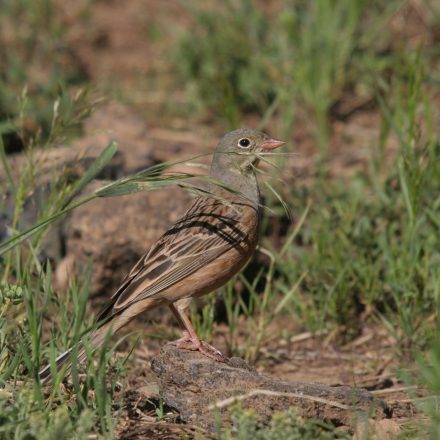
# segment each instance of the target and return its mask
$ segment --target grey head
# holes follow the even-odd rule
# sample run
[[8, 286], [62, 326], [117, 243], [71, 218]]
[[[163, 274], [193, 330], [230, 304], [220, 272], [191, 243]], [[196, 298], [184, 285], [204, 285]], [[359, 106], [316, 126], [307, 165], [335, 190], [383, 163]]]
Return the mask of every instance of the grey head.
[[245, 174], [253, 169], [253, 166], [257, 165], [259, 160], [258, 155], [263, 152], [272, 150], [284, 144], [285, 142], [273, 139], [266, 134], [255, 129], [245, 128], [240, 128], [224, 135], [217, 146], [213, 158], [211, 171], [211, 175], [214, 173], [220, 175], [228, 170], [233, 169]]
[[226, 184], [252, 198], [253, 199], [259, 199], [258, 186], [254, 170], [259, 161], [259, 154], [270, 151], [283, 145], [285, 142], [274, 139], [259, 130], [247, 128], [240, 128], [224, 135], [217, 146], [213, 157], [210, 176], [214, 179]]

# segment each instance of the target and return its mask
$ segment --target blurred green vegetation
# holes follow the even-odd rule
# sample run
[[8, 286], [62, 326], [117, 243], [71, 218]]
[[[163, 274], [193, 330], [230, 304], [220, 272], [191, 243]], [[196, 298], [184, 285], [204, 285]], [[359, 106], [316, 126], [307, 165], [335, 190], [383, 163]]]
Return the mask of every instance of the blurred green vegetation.
[[[374, 310], [398, 338], [400, 355], [405, 356], [408, 350], [420, 349], [431, 343], [434, 332], [429, 318], [437, 314], [440, 251], [437, 240], [440, 200], [439, 196], [440, 184], [439, 152], [437, 124], [429, 124], [433, 117], [433, 104], [429, 98], [429, 89], [424, 81], [424, 66], [420, 52], [405, 54], [391, 83], [387, 84], [379, 101], [382, 115], [383, 141], [391, 135], [396, 136], [399, 153], [390, 166], [380, 154], [380, 143], [372, 153], [367, 172], [360, 172], [351, 177], [349, 183], [344, 179], [317, 179], [312, 187], [299, 186], [293, 189], [292, 198], [303, 207], [309, 198], [313, 199], [312, 207], [299, 234], [298, 246], [291, 247], [280, 271], [285, 274], [288, 287], [305, 271], [309, 272], [303, 284], [302, 296], [297, 300], [296, 314], [308, 323], [308, 327], [315, 330], [332, 322], [342, 326], [351, 338], [360, 333], [362, 324], [356, 317], [364, 310]], [[425, 125], [422, 135], [421, 120]]]
[[[84, 84], [88, 77], [86, 70], [68, 44], [66, 36], [67, 26], [60, 19], [56, 4], [51, 0], [2, 0], [0, 8], [0, 131], [4, 138], [6, 151], [16, 151], [37, 138], [44, 142], [50, 134], [53, 136], [62, 134], [63, 139], [78, 131], [78, 123], [91, 112], [89, 102], [84, 99], [86, 95], [72, 88]], [[61, 130], [57, 133], [53, 130], [54, 125]], [[54, 121], [55, 117], [61, 118], [55, 125]]]
[[[393, 353], [403, 369], [413, 368], [408, 381], [422, 385], [436, 397], [439, 393], [440, 361], [438, 317], [440, 285], [440, 231], [439, 62], [440, 9], [435, 0], [419, 1], [427, 38], [413, 39], [417, 32], [399, 33], [390, 23], [397, 18], [410, 20], [405, 11], [411, 2], [400, 0], [348, 1], [316, 0], [198, 2], [194, 0], [185, 3], [192, 19], [177, 32], [169, 63], [177, 84], [185, 83], [189, 126], [195, 107], [201, 114], [214, 114], [221, 124], [236, 127], [255, 117], [263, 128], [269, 126], [276, 135], [291, 140], [299, 122], [314, 137], [315, 161], [325, 165], [304, 183], [300, 177], [287, 185], [273, 183], [288, 204], [294, 207], [294, 225], [286, 218], [281, 244], [270, 241], [270, 221], [266, 212], [262, 263], [256, 272], [240, 276], [242, 291], [237, 293], [237, 283], [228, 283], [222, 297], [229, 330], [225, 340], [230, 354], [239, 355], [254, 363], [260, 362], [260, 352], [272, 335], [267, 329], [279, 319], [288, 317], [301, 331], [335, 332], [337, 342], [345, 343], [360, 335], [366, 325], [382, 326], [395, 342]], [[88, 294], [88, 278], [78, 280], [61, 299], [52, 288], [52, 267], [37, 257], [43, 235], [37, 235], [32, 242], [13, 248], [0, 262], [0, 438], [88, 438], [92, 434], [111, 439], [119, 416], [118, 408], [125, 361], [111, 356], [111, 350], [100, 353], [97, 366], [90, 360], [84, 386], [76, 378], [72, 389], [65, 390], [58, 381], [48, 398], [35, 380], [39, 366], [63, 350], [92, 324], [84, 312]], [[26, 149], [42, 145], [53, 146], [80, 131], [82, 119], [93, 110], [88, 74], [69, 46], [65, 27], [52, 0], [4, 0], [0, 7], [0, 128], [6, 148], [0, 148], [2, 162], [8, 164], [8, 153], [21, 144]], [[349, 124], [351, 113], [340, 115], [338, 106], [356, 99], [376, 117], [380, 132], [369, 140], [365, 166], [348, 175], [332, 173], [330, 160], [335, 148], [331, 141], [335, 122]], [[233, 429], [222, 432], [223, 438], [285, 438], [337, 438], [331, 428], [300, 420], [294, 413], [274, 416], [271, 427], [259, 427], [253, 413], [239, 408]], [[51, 185], [42, 219], [58, 213], [81, 182], [63, 182]], [[24, 199], [34, 190], [30, 164], [22, 170], [17, 186], [7, 186], [16, 199], [12, 230], [18, 226]], [[202, 310], [192, 310], [193, 319], [201, 334], [208, 339], [215, 333], [217, 300], [210, 297]], [[439, 438], [438, 400], [429, 399], [420, 406], [430, 421], [415, 427], [413, 436]], [[267, 205], [281, 217], [283, 206], [273, 195], [267, 194]], [[290, 171], [288, 158], [277, 157], [281, 170]], [[51, 315], [44, 331], [46, 342], [42, 342], [44, 318]]]
[[197, 1], [189, 2], [193, 25], [190, 33], [184, 32], [180, 42], [176, 68], [204, 107], [225, 118], [231, 127], [237, 126], [242, 115], [255, 110], [261, 117], [276, 112], [279, 129], [285, 136], [290, 134], [297, 109], [306, 111], [319, 146], [325, 150], [328, 142], [330, 112], [332, 107], [342, 96], [343, 92], [354, 88], [360, 93], [371, 97], [374, 91], [369, 87], [371, 68], [375, 69], [374, 75], [380, 75], [385, 68], [392, 66], [388, 51], [391, 37], [386, 27], [386, 21], [406, 2], [397, 0], [367, 2], [363, 0], [344, 2], [332, 0], [322, 0], [314, 2], [298, 0], [287, 1], [272, 14], [266, 14], [251, 0], [240, 0], [217, 3], [207, 1], [202, 8]]

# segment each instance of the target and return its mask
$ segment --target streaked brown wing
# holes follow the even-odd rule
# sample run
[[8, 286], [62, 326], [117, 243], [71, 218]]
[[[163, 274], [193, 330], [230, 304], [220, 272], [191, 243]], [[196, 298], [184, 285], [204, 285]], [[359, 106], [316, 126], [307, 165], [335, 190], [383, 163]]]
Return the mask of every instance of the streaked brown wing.
[[156, 244], [145, 257], [141, 258], [124, 280], [121, 286], [113, 296], [110, 304], [101, 314], [99, 319], [107, 318], [120, 312], [136, 302], [155, 295], [195, 272], [227, 251], [245, 240], [247, 233], [239, 228], [242, 211], [239, 204], [228, 206], [212, 198], [199, 198], [181, 220], [180, 220], [161, 237]]

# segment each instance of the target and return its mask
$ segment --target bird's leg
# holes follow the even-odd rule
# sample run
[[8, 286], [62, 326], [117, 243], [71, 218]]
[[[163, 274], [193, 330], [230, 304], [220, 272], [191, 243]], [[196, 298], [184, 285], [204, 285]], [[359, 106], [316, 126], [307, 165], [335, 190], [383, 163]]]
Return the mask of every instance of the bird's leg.
[[183, 309], [181, 309], [171, 304], [170, 308], [183, 332], [183, 337], [174, 342], [179, 349], [182, 349], [195, 351], [199, 351], [204, 355], [219, 362], [225, 362], [225, 359], [221, 352], [214, 347], [199, 339], [193, 326], [189, 318]]
[[177, 345], [181, 344], [179, 343], [190, 342], [191, 338], [189, 332], [187, 331], [185, 326], [174, 304], [170, 304], [169, 307], [174, 316], [175, 317], [182, 332], [182, 337], [173, 342]]

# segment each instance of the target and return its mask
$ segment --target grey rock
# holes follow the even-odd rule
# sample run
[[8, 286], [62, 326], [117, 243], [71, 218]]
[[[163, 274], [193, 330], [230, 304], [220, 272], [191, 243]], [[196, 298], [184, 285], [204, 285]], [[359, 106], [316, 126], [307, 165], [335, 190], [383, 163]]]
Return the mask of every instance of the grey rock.
[[178, 411], [182, 420], [213, 432], [215, 428], [215, 411], [221, 415], [222, 422], [228, 424], [231, 416], [230, 411], [235, 401], [240, 400], [244, 408], [252, 408], [257, 414], [261, 423], [265, 424], [269, 422], [274, 412], [281, 411], [294, 407], [302, 417], [319, 419], [341, 426], [353, 427], [355, 416], [359, 411], [370, 417], [380, 419], [390, 417], [392, 412], [384, 401], [375, 398], [365, 390], [342, 386], [332, 387], [316, 383], [288, 382], [260, 374], [243, 360], [238, 358], [231, 358], [225, 363], [216, 362], [196, 352], [180, 350], [171, 344], [166, 344], [158, 355], [152, 361], [151, 366], [158, 379], [160, 392], [166, 404]]

